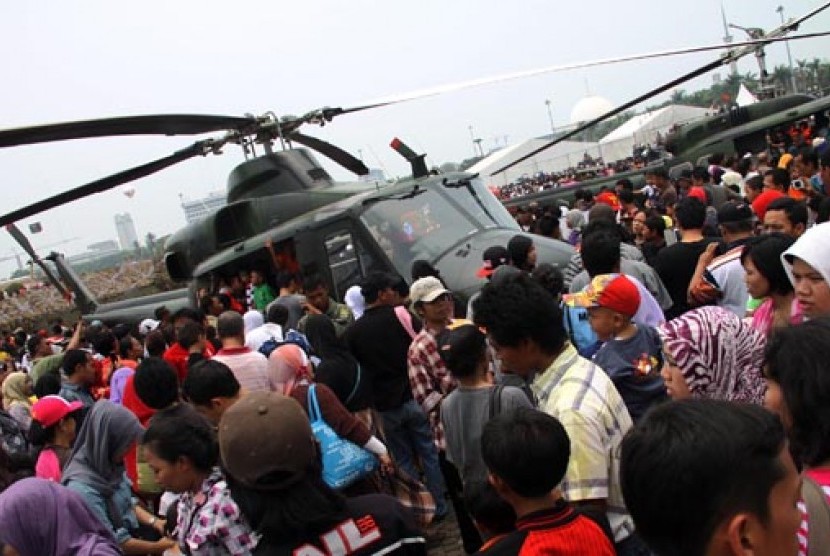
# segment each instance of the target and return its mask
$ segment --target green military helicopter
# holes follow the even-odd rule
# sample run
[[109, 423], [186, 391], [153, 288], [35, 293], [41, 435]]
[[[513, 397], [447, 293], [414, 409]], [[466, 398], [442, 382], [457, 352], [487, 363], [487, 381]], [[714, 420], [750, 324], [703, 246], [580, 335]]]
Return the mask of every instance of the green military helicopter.
[[[69, 190], [1, 216], [0, 221], [62, 292], [65, 284], [85, 318], [114, 322], [139, 322], [162, 304], [172, 310], [182, 306], [195, 306], [200, 288], [213, 289], [242, 270], [268, 267], [270, 280], [277, 269], [288, 268], [306, 274], [319, 273], [328, 281], [332, 295], [342, 299], [345, 290], [373, 269], [394, 272], [408, 279], [413, 260], [425, 259], [439, 269], [449, 288], [464, 300], [480, 288], [484, 281], [475, 276], [486, 247], [506, 244], [521, 228], [478, 176], [465, 173], [438, 174], [428, 171], [424, 159], [396, 139], [391, 145], [412, 164], [412, 177], [389, 185], [358, 181], [335, 182], [310, 151], [315, 150], [360, 177], [369, 171], [360, 160], [332, 144], [300, 132], [303, 125], [325, 125], [335, 117], [471, 87], [555, 71], [722, 48], [723, 44], [532, 70], [430, 89], [347, 108], [322, 108], [298, 117], [257, 116], [151, 115], [53, 124], [0, 131], [0, 148], [82, 138], [139, 135], [200, 135], [224, 131], [222, 136], [204, 139], [170, 155]], [[248, 159], [233, 170], [228, 178], [227, 205], [173, 234], [165, 245], [165, 265], [170, 278], [184, 286], [171, 292], [106, 304], [100, 304], [60, 254], [54, 253], [45, 258], [54, 262], [60, 276], [55, 276], [16, 227], [15, 222], [66, 203], [134, 181], [194, 157], [220, 153], [228, 145], [240, 146]], [[768, 35], [764, 40], [733, 44], [733, 49], [715, 61], [642, 96], [582, 127], [586, 127], [773, 41], [829, 6], [829, 1], [820, 8]], [[565, 266], [573, 252], [569, 245], [553, 239], [534, 237], [539, 261]]]
[[745, 107], [734, 107], [724, 112], [690, 122], [669, 133], [665, 140], [665, 148], [670, 156], [654, 161], [643, 168], [613, 175], [586, 180], [573, 185], [534, 193], [505, 201], [507, 207], [525, 207], [533, 203], [546, 205], [572, 200], [575, 192], [584, 189], [596, 192], [603, 187], [612, 188], [619, 179], [629, 179], [638, 188], [643, 185], [646, 172], [657, 167], [666, 169], [670, 177], [677, 177], [682, 170], [690, 170], [695, 166], [707, 166], [709, 157], [716, 153], [739, 156], [764, 151], [767, 147], [767, 136], [770, 130], [784, 127], [806, 120], [814, 120], [817, 128], [827, 128], [830, 124], [830, 96], [816, 98], [806, 95], [789, 95], [760, 101]]

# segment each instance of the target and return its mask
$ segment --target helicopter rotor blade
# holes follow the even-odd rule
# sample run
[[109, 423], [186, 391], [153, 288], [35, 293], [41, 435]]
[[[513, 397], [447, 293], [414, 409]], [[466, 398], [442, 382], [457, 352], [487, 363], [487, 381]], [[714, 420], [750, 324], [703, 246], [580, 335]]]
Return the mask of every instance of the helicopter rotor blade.
[[169, 115], [148, 115], [110, 118], [60, 123], [4, 130], [0, 130], [0, 148], [76, 139], [112, 136], [147, 135], [195, 135], [217, 131], [243, 128], [256, 124], [255, 118], [207, 115], [191, 115], [171, 114]]
[[64, 286], [45, 263], [37, 254], [28, 239], [17, 227], [14, 223], [10, 223], [5, 225], [7, 230], [13, 238], [29, 256], [33, 262], [39, 266], [51, 284], [59, 291], [62, 296], [67, 297], [69, 294]]
[[125, 170], [89, 183], [69, 190], [0, 216], [0, 226], [4, 226], [45, 211], [88, 196], [97, 193], [103, 192], [128, 182], [147, 176], [198, 155], [204, 155], [209, 147], [210, 141], [200, 141], [188, 147], [163, 158]]
[[314, 137], [302, 134], [297, 131], [288, 136], [289, 140], [299, 143], [318, 152], [355, 174], [359, 176], [367, 175], [370, 171], [361, 160], [344, 150], [332, 144]]
[[492, 172], [491, 175], [499, 174], [552, 147], [622, 112], [675, 87], [752, 52], [760, 46], [772, 42], [784, 40], [795, 40], [803, 38], [811, 38], [829, 35], [830, 31], [792, 37], [784, 37], [788, 31], [821, 11], [830, 7], [830, 1], [826, 3], [809, 14], [798, 19], [787, 23], [774, 30], [766, 37], [757, 41], [750, 42], [760, 44], [755, 46], [746, 46], [735, 50], [731, 50], [728, 54], [658, 87], [599, 116], [552, 140], [504, 166]]
[[[660, 51], [568, 64], [550, 66], [459, 82], [381, 98], [348, 108], [327, 108], [322, 110], [329, 120], [335, 116], [353, 113], [429, 97], [436, 96], [472, 88], [547, 74], [599, 66], [703, 52], [733, 49], [739, 47], [746, 47], [751, 51], [760, 46], [775, 42], [822, 37], [829, 33], [817, 32], [788, 37], [780, 37], [768, 36], [762, 39], [736, 42], [728, 44], [716, 44]], [[814, 12], [817, 13], [830, 6], [829, 2]], [[799, 25], [795, 22], [785, 24], [788, 28]]]

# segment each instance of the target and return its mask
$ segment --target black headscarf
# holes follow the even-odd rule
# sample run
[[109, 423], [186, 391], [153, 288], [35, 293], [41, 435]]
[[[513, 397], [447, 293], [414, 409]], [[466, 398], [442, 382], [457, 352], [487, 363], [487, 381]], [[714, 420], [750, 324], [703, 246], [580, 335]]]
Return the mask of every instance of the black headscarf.
[[337, 336], [334, 326], [330, 319], [324, 315], [310, 315], [306, 321], [305, 332], [314, 353], [321, 361], [314, 370], [315, 382], [324, 384], [334, 391], [338, 398], [349, 411], [354, 412], [368, 408], [370, 404], [369, 385], [368, 377], [364, 375], [356, 360]]
[[514, 266], [520, 269], [520, 270], [531, 271], [532, 269], [528, 262], [528, 255], [533, 244], [532, 238], [522, 235], [517, 235], [510, 239], [507, 248]]

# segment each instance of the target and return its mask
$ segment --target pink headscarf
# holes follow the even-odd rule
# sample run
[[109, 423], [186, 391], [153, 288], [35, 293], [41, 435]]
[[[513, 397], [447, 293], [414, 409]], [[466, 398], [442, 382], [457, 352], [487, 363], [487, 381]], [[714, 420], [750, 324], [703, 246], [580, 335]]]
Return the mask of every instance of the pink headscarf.
[[762, 404], [766, 386], [761, 371], [766, 337], [749, 324], [730, 311], [716, 306], [707, 306], [690, 311], [658, 327], [658, 331], [663, 342], [663, 350], [676, 362], [684, 377], [693, 398], [746, 402]]
[[311, 381], [311, 366], [308, 358], [304, 350], [295, 344], [285, 344], [273, 350], [268, 358], [268, 372], [273, 386], [279, 394], [289, 395], [296, 384]]

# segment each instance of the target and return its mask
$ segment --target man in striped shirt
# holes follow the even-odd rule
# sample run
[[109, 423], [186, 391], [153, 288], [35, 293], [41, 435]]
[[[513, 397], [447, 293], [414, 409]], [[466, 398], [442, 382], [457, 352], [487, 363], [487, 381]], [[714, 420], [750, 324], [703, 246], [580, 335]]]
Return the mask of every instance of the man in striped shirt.
[[539, 409], [556, 418], [565, 428], [571, 443], [571, 457], [561, 488], [565, 498], [576, 507], [605, 513], [614, 536], [617, 553], [624, 556], [644, 553], [643, 543], [634, 533], [634, 524], [625, 507], [619, 484], [619, 449], [624, 435], [632, 426], [631, 418], [620, 395], [605, 372], [589, 361], [581, 357], [567, 340], [560, 307], [552, 296], [527, 275], [517, 275], [485, 287], [474, 306], [476, 323], [486, 329], [491, 343], [502, 363], [503, 368], [533, 381], [531, 386], [539, 401]]

